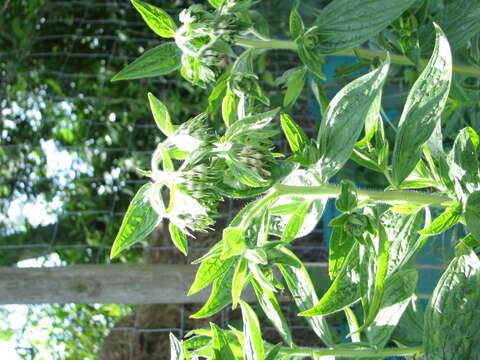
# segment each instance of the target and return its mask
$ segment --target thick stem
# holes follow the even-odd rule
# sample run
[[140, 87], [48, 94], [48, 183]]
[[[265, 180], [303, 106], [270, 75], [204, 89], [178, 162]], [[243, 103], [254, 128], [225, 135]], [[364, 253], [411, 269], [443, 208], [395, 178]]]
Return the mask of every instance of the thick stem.
[[[433, 194], [411, 191], [401, 191], [403, 190], [388, 191], [370, 190], [358, 189], [358, 196], [362, 199], [368, 199], [375, 202], [386, 203], [395, 203], [399, 204], [404, 203], [411, 203], [421, 205], [446, 207], [453, 201], [448, 197], [443, 195]], [[320, 186], [293, 186], [278, 184], [273, 187], [279, 195], [297, 195], [317, 197], [330, 197], [334, 198], [339, 196], [341, 192], [341, 187], [336, 185], [327, 184]]]
[[332, 356], [350, 358], [348, 357], [357, 358], [385, 357], [396, 356], [410, 356], [424, 352], [423, 349], [420, 345], [419, 347], [393, 348], [385, 348], [380, 350], [366, 349], [332, 349], [298, 348], [288, 349], [286, 348], [281, 350], [281, 354], [286, 354], [300, 356], [313, 356], [317, 357], [324, 356]]
[[[268, 40], [270, 41], [247, 39], [238, 36], [235, 40], [237, 45], [250, 48], [267, 49], [280, 49], [297, 50], [296, 42], [283, 40]], [[324, 54], [331, 56], [359, 56], [363, 58], [371, 60], [377, 57], [383, 58], [386, 56], [386, 52], [368, 49], [358, 48], [349, 48], [330, 54]], [[453, 71], [459, 74], [476, 77], [480, 77], [480, 69], [471, 66], [455, 64], [453, 66]], [[413, 66], [414, 64], [407, 57], [396, 54], [390, 54], [391, 62], [395, 64]], [[428, 63], [428, 59], [420, 59], [420, 65], [424, 67]]]

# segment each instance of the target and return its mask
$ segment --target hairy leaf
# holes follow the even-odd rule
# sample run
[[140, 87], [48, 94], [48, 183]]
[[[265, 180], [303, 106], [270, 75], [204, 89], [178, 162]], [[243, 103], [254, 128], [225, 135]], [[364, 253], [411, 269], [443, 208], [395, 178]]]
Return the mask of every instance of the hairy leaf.
[[[296, 267], [277, 264], [277, 265], [285, 280], [287, 286], [299, 310], [304, 311], [310, 308], [319, 301], [318, 300], [312, 281], [306, 269], [297, 257], [290, 251], [284, 248], [282, 250], [291, 257], [296, 259], [301, 265], [300, 267]], [[306, 320], [320, 339], [326, 344], [330, 346], [336, 343], [334, 333], [327, 323], [325, 318], [322, 315], [318, 316], [307, 317]]]
[[225, 274], [232, 266], [235, 262], [236, 258], [234, 256], [224, 260], [221, 256], [221, 252], [217, 254], [212, 256], [203, 261], [198, 269], [193, 283], [187, 295], [191, 295], [201, 290], [207, 286], [213, 281]]
[[330, 287], [320, 300], [311, 308], [298, 314], [301, 316], [306, 316], [327, 315], [341, 310], [350, 305], [358, 300], [360, 296], [358, 287], [359, 281], [358, 273], [356, 268], [359, 260], [358, 255], [358, 241], [351, 249], [338, 275], [333, 282]]
[[299, 1], [295, 1], [295, 2], [290, 13], [289, 22], [290, 35], [294, 40], [298, 37], [302, 35], [304, 32], [304, 24], [297, 10], [299, 5]]
[[465, 218], [466, 224], [472, 235], [478, 240], [480, 240], [480, 191], [476, 191], [469, 195], [466, 205]]
[[149, 91], [148, 96], [151, 110], [158, 128], [162, 131], [164, 135], [169, 136], [173, 134], [175, 130], [175, 126], [172, 124], [170, 115], [166, 106], [158, 99], [151, 93]]
[[186, 235], [174, 224], [170, 222], [169, 225], [169, 232], [172, 240], [174, 244], [184, 255], [188, 255], [188, 240]]
[[131, 0], [132, 3], [149, 27], [158, 35], [165, 38], [169, 38], [175, 35], [176, 28], [175, 24], [169, 15], [163, 10], [147, 3], [137, 0]]
[[264, 312], [267, 316], [269, 320], [277, 330], [286, 343], [291, 347], [293, 344], [292, 336], [286, 320], [283, 314], [279, 303], [274, 293], [267, 288], [261, 286], [256, 280], [252, 279], [252, 283], [259, 303]]
[[227, 272], [222, 274], [222, 275], [214, 280], [212, 288], [211, 293], [208, 299], [199, 311], [189, 317], [196, 319], [207, 317], [211, 316], [218, 312], [226, 306], [231, 303], [232, 299], [231, 295], [232, 281], [234, 269], [230, 266], [227, 270]]
[[110, 81], [126, 80], [160, 76], [161, 75], [167, 74], [176, 70], [180, 67], [180, 58], [181, 52], [174, 42], [167, 42], [152, 49], [148, 50], [138, 58], [128, 65], [113, 77]]
[[428, 141], [441, 119], [441, 115], [448, 97], [452, 73], [452, 59], [449, 44], [441, 29], [436, 27], [437, 34], [435, 48], [429, 62], [413, 86], [409, 94], [399, 122], [399, 128], [396, 136], [392, 162], [392, 175], [395, 185], [402, 183], [415, 168], [420, 159], [423, 145]]
[[326, 54], [357, 46], [377, 34], [385, 28], [413, 4], [415, 0], [334, 0], [320, 11], [314, 24], [316, 27], [315, 33], [318, 37], [318, 50]]
[[259, 322], [255, 313], [251, 307], [244, 301], [240, 300], [240, 305], [241, 305], [245, 339], [244, 342], [244, 360], [265, 360], [265, 355]]
[[245, 280], [247, 276], [247, 261], [244, 257], [240, 257], [235, 268], [232, 280], [232, 309], [236, 309], [242, 291], [244, 287]]
[[342, 180], [341, 185], [341, 191], [340, 195], [337, 199], [335, 204], [337, 209], [342, 212], [348, 212], [353, 210], [357, 205], [357, 189], [354, 183], [348, 180]]
[[170, 341], [170, 345], [171, 359], [174, 360], [183, 360], [184, 358], [184, 353], [183, 349], [182, 344], [172, 333], [169, 334]]
[[122, 222], [120, 229], [111, 248], [110, 258], [116, 258], [124, 249], [146, 238], [156, 227], [163, 216], [163, 214], [159, 214], [151, 207], [149, 199], [149, 193], [152, 189], [153, 185], [152, 183], [147, 183], [140, 188], [132, 200]]
[[373, 103], [382, 89], [383, 84], [387, 75], [390, 62], [388, 57], [383, 65], [377, 69], [353, 81], [340, 90], [331, 101], [325, 115], [322, 119], [318, 136], [318, 140], [321, 156], [317, 166], [322, 175], [322, 179], [325, 181], [341, 169], [350, 156], [357, 140], [364, 126], [365, 119]]
[[461, 213], [462, 207], [460, 203], [458, 203], [445, 209], [439, 216], [434, 219], [426, 229], [419, 231], [420, 234], [427, 235], [434, 235], [439, 234], [443, 232], [449, 228], [455, 225], [461, 218]]
[[293, 153], [301, 153], [302, 151], [308, 143], [308, 139], [306, 135], [303, 131], [288, 114], [284, 113], [280, 114], [281, 125], [283, 130], [290, 147]]
[[418, 232], [424, 226], [425, 218], [426, 220], [425, 209], [412, 214], [399, 214], [389, 210], [382, 214], [381, 220], [389, 239], [390, 258], [389, 261], [389, 274], [403, 267], [423, 245], [426, 237], [419, 237]]
[[425, 354], [427, 358], [432, 360], [477, 359], [480, 353], [480, 339], [478, 335], [480, 331], [480, 294], [478, 290], [480, 286], [480, 261], [475, 253], [470, 252], [453, 259], [439, 281], [428, 304], [425, 315], [425, 344]]
[[409, 269], [395, 273], [388, 278], [385, 283], [384, 293], [378, 313], [370, 326], [366, 330], [367, 338], [370, 344], [374, 345], [378, 348], [383, 348], [389, 340], [392, 333], [409, 303], [415, 290], [418, 275], [416, 269]]
[[299, 205], [295, 212], [291, 216], [282, 234], [281, 241], [288, 243], [294, 240], [297, 236], [304, 222], [310, 206], [310, 202], [306, 201]]
[[346, 232], [343, 227], [334, 227], [332, 231], [329, 246], [329, 275], [331, 279], [335, 279], [338, 275], [343, 265], [355, 242], [354, 237]]
[[465, 202], [466, 202], [468, 195], [474, 191], [480, 190], [480, 167], [478, 155], [477, 153], [478, 149], [479, 138], [476, 132], [471, 128], [468, 127], [461, 130], [457, 136], [453, 147], [448, 156], [448, 162], [450, 167], [449, 172], [449, 176], [453, 181], [457, 197]]

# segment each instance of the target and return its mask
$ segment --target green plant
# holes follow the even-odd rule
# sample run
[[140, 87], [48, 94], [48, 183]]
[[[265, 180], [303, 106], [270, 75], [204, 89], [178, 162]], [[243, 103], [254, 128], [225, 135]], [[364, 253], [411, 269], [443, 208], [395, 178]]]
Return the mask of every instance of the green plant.
[[[182, 253], [188, 253], [188, 236], [195, 231], [209, 231], [217, 205], [224, 198], [257, 197], [242, 209], [223, 232], [223, 238], [195, 263], [201, 264], [189, 292], [193, 294], [213, 284], [210, 297], [194, 318], [207, 317], [229, 305], [242, 307], [243, 329], [222, 329], [215, 325], [190, 332], [182, 341], [171, 335], [172, 359], [292, 359], [332, 357], [381, 358], [390, 356], [421, 357], [428, 359], [478, 359], [480, 355], [479, 320], [480, 286], [480, 262], [476, 254], [480, 245], [480, 196], [479, 137], [471, 126], [460, 131], [449, 151], [444, 149], [440, 119], [448, 99], [453, 71], [462, 78], [480, 76], [478, 67], [453, 64], [448, 38], [437, 24], [431, 29], [419, 21], [429, 22], [432, 16], [455, 37], [454, 27], [440, 9], [433, 12], [428, 1], [334, 0], [320, 10], [313, 24], [307, 28], [299, 14], [297, 0], [290, 14], [291, 41], [269, 39], [266, 24], [249, 0], [210, 0], [213, 10], [196, 4], [180, 13], [180, 28], [164, 11], [137, 0], [131, 0], [148, 25], [160, 36], [176, 40], [151, 49], [116, 75], [115, 80], [161, 75], [179, 69], [192, 84], [211, 89], [207, 111], [180, 125], [174, 125], [165, 104], [149, 93], [151, 111], [166, 140], [159, 144], [152, 157], [151, 170], [141, 172], [153, 181], [143, 186], [132, 201], [111, 251], [112, 257], [148, 235], [164, 217], [169, 220], [172, 240]], [[415, 305], [417, 274], [414, 257], [430, 238], [459, 223], [465, 224], [469, 234], [456, 245], [456, 254], [438, 283], [424, 315]], [[329, 223], [332, 228], [328, 271], [332, 282], [330, 288], [318, 298], [306, 268], [287, 246], [295, 239], [310, 233], [318, 223], [328, 199], [334, 197], [340, 214]], [[382, 91], [391, 64], [416, 64], [420, 70], [406, 100], [393, 144], [388, 141], [380, 114]], [[296, 50], [304, 66], [288, 70], [277, 83], [285, 84], [286, 91], [280, 106], [267, 111], [273, 104], [262, 88], [254, 69], [255, 59], [270, 49]], [[373, 70], [344, 86], [328, 104], [318, 78], [323, 78], [324, 55], [355, 54], [365, 60], [373, 60]], [[314, 91], [324, 110], [316, 139], [310, 139], [290, 115], [295, 102], [305, 85], [308, 72], [314, 79]], [[327, 347], [299, 347], [292, 341], [292, 333], [281, 310], [277, 294], [287, 287], [301, 315]], [[338, 186], [330, 182], [349, 160], [384, 176], [387, 186], [378, 190], [364, 190], [344, 178]], [[257, 315], [241, 295], [251, 283], [259, 304], [285, 342], [274, 345], [263, 340]], [[348, 321], [351, 343], [345, 343], [327, 321], [327, 315], [343, 311]], [[288, 157], [274, 152], [274, 141], [279, 133], [274, 121], [278, 117], [292, 154]], [[403, 52], [403, 55], [356, 47], [373, 38]], [[464, 47], [476, 32], [478, 21], [463, 30]], [[430, 34], [436, 41], [429, 60], [422, 58]], [[215, 131], [208, 121], [220, 114], [226, 129]], [[473, 17], [479, 17], [480, 3], [471, 2]], [[443, 213], [432, 220], [430, 208], [444, 208]], [[453, 2], [447, 3], [442, 11], [452, 11]], [[237, 47], [248, 48], [237, 56]]]

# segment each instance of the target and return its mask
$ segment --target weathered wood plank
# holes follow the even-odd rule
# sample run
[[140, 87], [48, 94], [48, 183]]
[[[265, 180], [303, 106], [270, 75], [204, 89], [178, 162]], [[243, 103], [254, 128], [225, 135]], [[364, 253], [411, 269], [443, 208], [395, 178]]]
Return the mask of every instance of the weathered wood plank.
[[[110, 264], [108, 265], [74, 265], [62, 267], [40, 268], [22, 268], [0, 267], [0, 304], [36, 304], [59, 303], [109, 303], [122, 304], [201, 303], [206, 301], [210, 292], [209, 288], [191, 296], [186, 295], [193, 281], [197, 267], [192, 265], [172, 265], [158, 264], [152, 265]], [[252, 294], [251, 289], [246, 289], [247, 301]], [[309, 267], [321, 266], [324, 264], [305, 264]]]
[[73, 266], [46, 268], [0, 268], [0, 304], [33, 304], [56, 303], [107, 303], [130, 304], [173, 303], [193, 303], [206, 301], [208, 294], [207, 290], [189, 297], [186, 294], [194, 278], [196, 267], [191, 265], [71, 265]]

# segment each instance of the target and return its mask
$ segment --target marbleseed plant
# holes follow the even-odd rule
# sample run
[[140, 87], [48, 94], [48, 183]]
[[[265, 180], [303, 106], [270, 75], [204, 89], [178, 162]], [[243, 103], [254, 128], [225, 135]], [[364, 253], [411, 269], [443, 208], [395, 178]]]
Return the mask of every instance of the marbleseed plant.
[[[168, 219], [171, 238], [181, 253], [188, 254], [188, 236], [211, 229], [219, 202], [226, 198], [253, 198], [223, 231], [223, 238], [195, 263], [200, 265], [189, 295], [212, 285], [210, 298], [192, 318], [209, 317], [227, 306], [241, 307], [244, 327], [223, 329], [212, 323], [210, 328], [193, 330], [180, 340], [171, 334], [171, 359], [316, 359], [355, 358], [379, 359], [391, 356], [432, 359], [480, 359], [480, 263], [477, 253], [480, 247], [480, 137], [470, 126], [460, 131], [451, 149], [445, 150], [442, 140], [441, 117], [449, 95], [453, 72], [465, 77], [480, 77], [480, 69], [453, 63], [449, 41], [439, 25], [430, 26], [435, 45], [426, 59], [411, 52], [406, 56], [356, 47], [376, 36], [421, 2], [411, 0], [333, 0], [319, 10], [312, 25], [305, 25], [298, 11], [299, 1], [295, 2], [289, 16], [291, 41], [271, 39], [253, 0], [208, 0], [209, 4], [195, 4], [181, 12], [177, 23], [163, 10], [138, 0], [131, 1], [153, 32], [170, 40], [148, 51], [117, 74], [113, 81], [163, 75], [176, 70], [191, 84], [210, 90], [209, 105], [205, 112], [179, 125], [173, 124], [166, 106], [152, 94], [147, 94], [155, 122], [166, 138], [154, 151], [150, 169], [141, 172], [152, 180], [138, 190], [128, 209], [111, 251], [112, 258], [150, 234], [162, 219]], [[373, 70], [344, 86], [324, 108], [317, 138], [311, 140], [291, 117], [292, 107], [305, 86], [307, 76], [315, 80], [325, 78], [321, 68], [326, 55], [356, 54], [371, 65]], [[467, 235], [456, 244], [456, 253], [438, 283], [424, 313], [418, 305], [415, 294], [418, 275], [414, 257], [430, 238], [459, 223], [465, 225]], [[332, 220], [328, 270], [332, 283], [325, 293], [317, 294], [305, 266], [287, 245], [312, 231], [319, 221], [328, 199], [333, 197], [341, 214]], [[380, 113], [383, 87], [391, 64], [415, 64], [421, 71], [405, 102], [393, 144], [388, 141]], [[286, 71], [277, 82], [286, 88], [281, 107], [271, 109], [270, 98], [264, 94], [254, 67], [257, 56], [271, 49], [296, 51], [304, 65]], [[287, 288], [299, 312], [326, 347], [297, 347], [279, 303], [279, 294]], [[384, 176], [389, 185], [385, 189], [363, 190], [347, 179], [335, 185], [331, 180], [349, 160]], [[256, 312], [241, 296], [250, 284], [261, 307], [284, 341], [274, 345], [263, 340]], [[350, 333], [343, 339], [329, 323], [327, 315], [338, 312], [344, 312]], [[290, 147], [291, 156], [275, 153], [274, 139], [280, 135], [280, 127]], [[224, 122], [224, 131], [213, 129], [208, 120], [220, 114]], [[432, 208], [444, 209], [438, 217], [431, 214]]]

